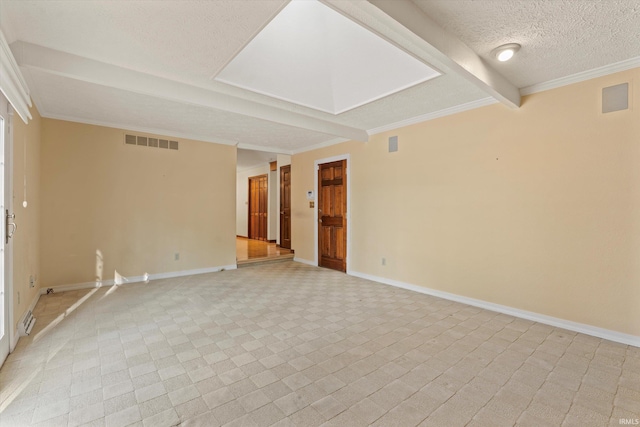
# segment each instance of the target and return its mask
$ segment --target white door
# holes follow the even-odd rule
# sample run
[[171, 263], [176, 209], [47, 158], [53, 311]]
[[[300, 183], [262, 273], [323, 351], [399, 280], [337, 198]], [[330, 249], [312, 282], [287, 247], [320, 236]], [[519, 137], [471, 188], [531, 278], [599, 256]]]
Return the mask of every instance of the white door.
[[11, 273], [10, 268], [11, 263], [7, 257], [10, 253], [10, 249], [11, 245], [6, 244], [6, 231], [5, 227], [6, 219], [5, 214], [7, 210], [11, 211], [6, 195], [11, 194], [7, 186], [9, 182], [7, 175], [9, 169], [6, 164], [5, 159], [11, 159], [9, 150], [11, 145], [10, 127], [11, 125], [10, 107], [4, 96], [0, 92], [0, 214], [0, 308], [2, 311], [0, 318], [0, 367], [10, 352], [10, 330], [12, 322], [10, 319], [11, 312], [10, 307], [12, 295], [10, 286], [8, 286], [11, 282], [7, 275]]

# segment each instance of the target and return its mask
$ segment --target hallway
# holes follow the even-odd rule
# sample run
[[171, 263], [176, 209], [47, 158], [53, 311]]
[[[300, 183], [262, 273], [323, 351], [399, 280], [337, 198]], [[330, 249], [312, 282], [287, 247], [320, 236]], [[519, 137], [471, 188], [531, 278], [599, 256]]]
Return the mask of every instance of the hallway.
[[284, 259], [293, 259], [293, 251], [288, 249], [282, 248], [273, 243], [250, 239], [242, 237], [236, 237], [236, 258], [239, 265], [268, 261]]

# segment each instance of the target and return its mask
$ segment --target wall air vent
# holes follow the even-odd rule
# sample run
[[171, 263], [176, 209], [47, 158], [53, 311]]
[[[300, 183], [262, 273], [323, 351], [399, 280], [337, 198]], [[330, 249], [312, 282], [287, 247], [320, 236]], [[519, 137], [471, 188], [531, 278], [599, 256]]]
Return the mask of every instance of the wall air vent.
[[602, 113], [608, 113], [617, 111], [626, 110], [629, 108], [628, 96], [629, 90], [629, 83], [625, 83], [607, 87], [602, 89]]
[[18, 327], [18, 331], [20, 336], [28, 336], [31, 332], [36, 320], [30, 309], [25, 315], [21, 322], [19, 323]]
[[126, 145], [131, 145], [144, 146], [148, 147], [165, 149], [178, 150], [179, 148], [179, 142], [173, 140], [161, 139], [157, 137], [151, 137], [141, 136], [129, 134], [125, 134], [124, 141]]

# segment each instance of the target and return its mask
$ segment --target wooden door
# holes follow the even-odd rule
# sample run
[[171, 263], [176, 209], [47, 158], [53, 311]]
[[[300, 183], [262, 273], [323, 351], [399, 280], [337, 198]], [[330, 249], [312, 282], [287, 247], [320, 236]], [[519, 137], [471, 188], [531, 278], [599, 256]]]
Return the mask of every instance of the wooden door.
[[268, 181], [267, 175], [262, 175], [249, 178], [249, 209], [248, 238], [266, 241], [267, 235]]
[[346, 160], [338, 161], [319, 165], [318, 176], [318, 222], [319, 266], [346, 272], [347, 222], [346, 224], [347, 201]]
[[287, 165], [280, 168], [280, 246], [284, 248], [291, 249], [291, 223], [290, 219], [291, 203], [290, 196], [291, 174], [291, 165]]

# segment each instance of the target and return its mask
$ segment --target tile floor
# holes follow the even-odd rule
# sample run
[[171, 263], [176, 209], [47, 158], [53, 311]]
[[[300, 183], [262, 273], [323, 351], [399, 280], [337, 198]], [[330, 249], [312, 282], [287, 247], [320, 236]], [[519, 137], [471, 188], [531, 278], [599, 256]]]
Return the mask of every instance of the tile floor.
[[22, 340], [0, 371], [0, 425], [5, 426], [41, 425], [60, 426], [222, 426], [313, 426], [317, 425], [356, 426], [589, 426], [619, 425], [640, 419], [640, 349], [635, 348], [399, 289], [293, 262], [285, 262], [233, 271], [41, 296], [35, 311], [37, 323], [31, 337]]

